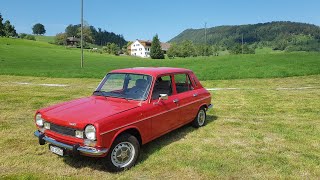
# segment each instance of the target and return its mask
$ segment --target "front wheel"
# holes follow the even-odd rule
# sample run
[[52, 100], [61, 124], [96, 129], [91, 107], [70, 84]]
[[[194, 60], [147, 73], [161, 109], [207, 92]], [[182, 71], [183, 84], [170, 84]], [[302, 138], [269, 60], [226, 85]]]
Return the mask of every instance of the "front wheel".
[[107, 156], [106, 165], [109, 170], [113, 172], [117, 172], [125, 170], [130, 168], [135, 165], [136, 162], [138, 158], [140, 150], [140, 145], [136, 137], [129, 134], [123, 134], [116, 138]]
[[198, 112], [197, 115], [193, 121], [192, 124], [193, 127], [198, 128], [203, 126], [206, 125], [206, 111], [204, 107], [201, 107]]

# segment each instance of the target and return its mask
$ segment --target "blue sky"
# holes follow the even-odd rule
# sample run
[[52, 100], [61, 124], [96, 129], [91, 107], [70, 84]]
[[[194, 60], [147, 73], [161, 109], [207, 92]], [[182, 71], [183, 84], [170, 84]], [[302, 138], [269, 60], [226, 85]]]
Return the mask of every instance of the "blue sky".
[[[228, 25], [249, 24], [261, 22], [278, 21], [293, 21], [310, 23], [320, 25], [320, 0], [270, 0], [266, 1], [258, 0], [243, 0], [239, 1], [235, 0], [164, 0], [160, 1], [148, 0], [84, 0], [84, 19], [91, 25], [123, 35], [126, 40], [144, 39], [146, 40], [151, 39], [157, 32], [161, 41], [167, 41], [169, 40], [187, 28], [203, 28], [206, 21], [208, 27], [223, 25]], [[47, 31], [46, 35], [53, 35], [63, 31], [68, 24], [78, 24], [80, 21], [80, 0], [0, 0], [0, 12], [5, 20], [9, 19], [16, 28], [17, 32], [32, 33], [31, 29], [34, 24], [39, 22], [45, 25]]]

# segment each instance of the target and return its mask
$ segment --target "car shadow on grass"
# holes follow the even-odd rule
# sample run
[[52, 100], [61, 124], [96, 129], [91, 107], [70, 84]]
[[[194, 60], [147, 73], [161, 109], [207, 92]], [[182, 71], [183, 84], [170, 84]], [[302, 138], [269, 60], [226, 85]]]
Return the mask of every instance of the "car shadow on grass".
[[[187, 124], [160, 137], [142, 146], [141, 151], [140, 157], [137, 163], [138, 164], [142, 163], [146, 160], [147, 160], [149, 156], [153, 154], [154, 152], [158, 151], [162, 148], [174, 142], [178, 141], [182, 139], [188, 134], [192, 132], [197, 130], [197, 128], [192, 127], [191, 124]], [[217, 116], [211, 115], [207, 115], [207, 124], [209, 124], [217, 120], [218, 118]]]
[[[150, 155], [162, 148], [172, 143], [184, 138], [186, 135], [193, 131], [197, 130], [198, 129], [194, 128], [189, 124], [187, 124], [160, 137], [146, 144], [141, 147], [141, 153], [139, 158], [137, 164], [140, 164], [147, 160]], [[94, 170], [107, 171], [107, 170], [104, 165], [105, 158], [95, 158], [83, 156], [79, 156], [77, 157], [61, 157], [65, 163], [75, 168], [79, 169], [88, 167], [94, 169]], [[217, 120], [218, 118], [217, 116], [211, 115], [207, 115], [207, 124], [209, 124]]]

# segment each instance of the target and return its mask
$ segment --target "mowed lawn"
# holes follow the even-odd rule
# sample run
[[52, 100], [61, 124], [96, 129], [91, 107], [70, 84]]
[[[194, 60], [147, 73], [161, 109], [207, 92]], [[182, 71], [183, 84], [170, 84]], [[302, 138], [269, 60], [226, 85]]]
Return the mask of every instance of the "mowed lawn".
[[62, 46], [57, 46], [44, 42], [16, 39], [0, 38], [0, 75], [17, 75], [26, 76], [78, 78], [82, 77], [89, 78], [99, 78], [103, 77], [105, 73], [111, 70], [120, 68], [153, 66], [154, 67], [160, 66], [188, 68], [194, 71], [200, 80], [238, 79], [251, 78], [263, 78], [299, 76], [320, 74], [320, 53], [311, 53], [303, 52], [247, 55], [229, 55], [214, 57], [202, 57], [182, 58], [159, 60], [144, 59], [127, 56], [113, 56], [104, 54], [92, 53], [85, 51], [84, 69], [80, 69], [80, 49], [67, 49]]
[[[63, 158], [49, 152], [47, 146], [40, 146], [33, 134], [35, 127], [33, 120], [33, 116], [36, 109], [56, 103], [90, 95], [101, 79], [94, 78], [59, 78], [7, 76], [1, 75], [0, 80], [0, 173], [0, 178], [77, 179], [195, 179], [211, 179], [215, 178], [238, 179], [254, 178], [259, 179], [319, 179], [320, 173], [320, 75], [283, 78], [263, 79], [219, 80], [201, 81], [207, 88], [241, 88], [239, 89], [220, 89], [216, 91], [211, 91], [214, 108], [208, 112], [208, 123], [205, 127], [198, 129], [186, 126], [172, 132], [144, 146], [138, 164], [130, 170], [117, 174], [108, 173], [101, 164], [101, 160], [89, 158], [72, 159], [67, 157]], [[51, 87], [39, 85], [49, 83], [69, 85], [66, 87]]]

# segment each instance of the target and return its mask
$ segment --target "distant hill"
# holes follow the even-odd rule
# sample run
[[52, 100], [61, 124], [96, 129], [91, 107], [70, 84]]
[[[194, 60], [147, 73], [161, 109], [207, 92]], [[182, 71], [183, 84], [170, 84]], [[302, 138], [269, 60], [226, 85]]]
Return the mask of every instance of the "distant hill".
[[[280, 21], [278, 22], [273, 22], [253, 24], [244, 25], [224, 26], [220, 26], [209, 28], [207, 28], [207, 43], [210, 45], [215, 45], [215, 44], [229, 48], [233, 46], [242, 42], [242, 35], [243, 37], [244, 43], [251, 44], [255, 44], [261, 46], [269, 46], [274, 48], [272, 49], [281, 50], [289, 49], [296, 50], [302, 50], [320, 51], [320, 27], [312, 24], [294, 22], [284, 21]], [[184, 31], [169, 41], [171, 43], [175, 42], [178, 43], [182, 42], [184, 40], [189, 40], [196, 44], [204, 44], [205, 40], [205, 29], [204, 28], [200, 29], [188, 29]]]

